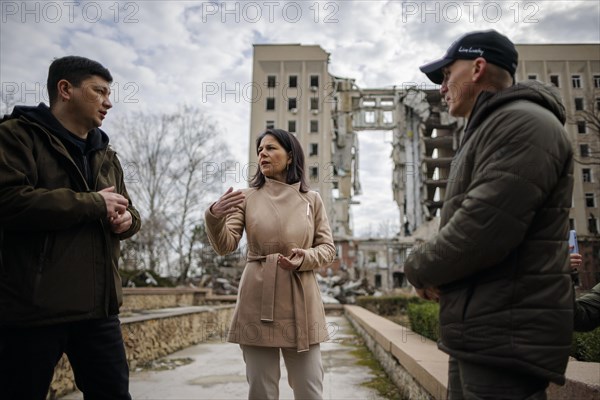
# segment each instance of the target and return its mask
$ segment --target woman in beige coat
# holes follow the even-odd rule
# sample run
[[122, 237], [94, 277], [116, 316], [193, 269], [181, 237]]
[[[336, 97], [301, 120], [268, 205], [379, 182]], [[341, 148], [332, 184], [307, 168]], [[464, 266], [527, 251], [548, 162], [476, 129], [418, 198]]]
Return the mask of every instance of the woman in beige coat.
[[230, 188], [219, 200], [211, 205], [205, 214], [208, 236], [214, 249], [221, 255], [231, 253], [236, 249], [245, 228], [248, 242], [247, 262], [240, 283], [238, 299], [228, 338], [230, 342], [239, 343], [243, 353], [249, 385], [249, 399], [279, 399], [280, 352], [283, 356], [288, 373], [288, 380], [296, 399], [322, 399], [323, 370], [319, 344], [327, 339], [328, 334], [323, 305], [315, 276], [315, 269], [330, 264], [335, 256], [335, 249], [328, 220], [319, 193], [309, 190], [304, 177], [304, 155], [300, 144], [294, 136], [280, 129], [269, 129], [258, 138], [256, 144], [259, 167], [248, 189], [234, 191]]

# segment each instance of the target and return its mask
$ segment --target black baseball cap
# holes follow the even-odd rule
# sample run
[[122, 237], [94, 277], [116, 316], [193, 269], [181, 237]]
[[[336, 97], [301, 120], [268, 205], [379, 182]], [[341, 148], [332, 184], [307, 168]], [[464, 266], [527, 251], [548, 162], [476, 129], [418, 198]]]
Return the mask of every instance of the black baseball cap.
[[494, 30], [486, 30], [467, 33], [455, 40], [442, 58], [424, 65], [419, 68], [433, 83], [440, 84], [443, 82], [442, 68], [459, 59], [469, 60], [482, 57], [488, 62], [498, 66], [508, 71], [514, 79], [518, 61], [518, 53], [513, 43], [505, 36]]

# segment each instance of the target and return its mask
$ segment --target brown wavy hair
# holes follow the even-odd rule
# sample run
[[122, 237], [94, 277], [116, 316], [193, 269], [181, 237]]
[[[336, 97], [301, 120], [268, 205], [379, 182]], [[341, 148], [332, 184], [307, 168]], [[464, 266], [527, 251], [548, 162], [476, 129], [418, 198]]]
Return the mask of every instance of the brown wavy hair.
[[[286, 184], [292, 184], [300, 182], [300, 192], [304, 193], [308, 192], [310, 188], [305, 179], [305, 156], [301, 144], [295, 136], [284, 130], [280, 129], [268, 129], [256, 139], [256, 151], [258, 156], [258, 149], [263, 138], [267, 135], [272, 135], [285, 150], [286, 152], [291, 153], [292, 162], [287, 169]], [[259, 167], [256, 173], [250, 183], [250, 187], [260, 189], [266, 183], [266, 179]]]

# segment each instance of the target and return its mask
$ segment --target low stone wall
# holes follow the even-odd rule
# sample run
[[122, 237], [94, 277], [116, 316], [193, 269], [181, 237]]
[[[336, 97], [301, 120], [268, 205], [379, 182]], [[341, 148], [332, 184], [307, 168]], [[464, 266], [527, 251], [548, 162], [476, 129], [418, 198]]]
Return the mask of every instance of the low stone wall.
[[[217, 337], [225, 341], [225, 335], [233, 315], [234, 305], [221, 305], [217, 306], [199, 306], [172, 308], [148, 311], [141, 315], [121, 318], [122, 330], [126, 351], [130, 369], [134, 369], [137, 365], [154, 360], [189, 346]], [[72, 371], [66, 356], [63, 356], [56, 368], [48, 399], [54, 399], [75, 390], [75, 385]]]
[[212, 289], [186, 288], [123, 288], [123, 304], [121, 307], [121, 313], [127, 313], [132, 311], [179, 307], [196, 306], [206, 304], [206, 300], [207, 296], [212, 297]]
[[[409, 329], [375, 314], [361, 307], [346, 305], [344, 308], [346, 316], [358, 332], [364, 339], [367, 346], [379, 361], [392, 381], [403, 391], [405, 398], [416, 399], [447, 399], [448, 356], [439, 350], [436, 343], [413, 332]], [[564, 386], [550, 385], [547, 391], [548, 400], [595, 399], [600, 399], [600, 364], [575, 361], [570, 361], [567, 368], [566, 375], [567, 381]]]

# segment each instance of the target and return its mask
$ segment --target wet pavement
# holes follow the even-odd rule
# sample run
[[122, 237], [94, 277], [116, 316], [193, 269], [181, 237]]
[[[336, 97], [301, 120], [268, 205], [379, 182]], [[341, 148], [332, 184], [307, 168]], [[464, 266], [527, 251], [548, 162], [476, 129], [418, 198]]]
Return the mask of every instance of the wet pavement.
[[[229, 400], [246, 399], [248, 387], [245, 376], [245, 366], [239, 346], [219, 340], [195, 345], [172, 354], [161, 360], [163, 365], [183, 364], [172, 369], [163, 371], [151, 370], [132, 371], [130, 378], [130, 391], [133, 399], [158, 400]], [[327, 321], [333, 334], [331, 340], [321, 344], [322, 357], [325, 371], [323, 398], [333, 400], [385, 400], [374, 390], [360, 385], [369, 381], [375, 376], [369, 367], [356, 364], [359, 360], [352, 352], [359, 341], [344, 316], [329, 315]], [[287, 374], [282, 358], [281, 364], [280, 399], [293, 399], [293, 393], [287, 382]], [[79, 391], [61, 398], [65, 400], [84, 398]]]

